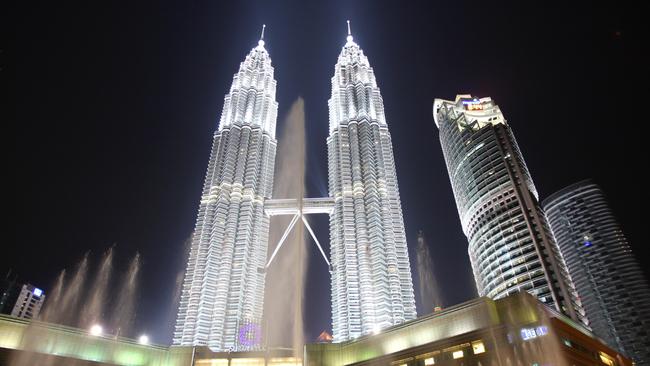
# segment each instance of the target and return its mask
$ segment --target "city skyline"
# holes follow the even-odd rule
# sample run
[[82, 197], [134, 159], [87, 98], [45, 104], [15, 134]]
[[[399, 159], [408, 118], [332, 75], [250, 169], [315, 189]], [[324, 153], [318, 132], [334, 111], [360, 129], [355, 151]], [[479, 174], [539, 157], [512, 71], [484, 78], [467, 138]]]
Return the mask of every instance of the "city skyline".
[[[90, 26], [89, 36], [103, 34], [102, 42], [93, 43], [84, 54], [75, 50], [85, 38], [69, 37], [67, 25], [53, 26], [52, 35], [44, 35], [42, 28], [35, 28], [26, 63], [21, 64], [19, 93], [20, 129], [16, 146], [20, 156], [17, 185], [23, 204], [16, 205], [25, 222], [16, 224], [17, 246], [32, 245], [39, 249], [28, 259], [4, 260], [0, 264], [46, 288], [61, 268], [72, 268], [88, 248], [99, 252], [115, 242], [125, 255], [142, 250], [144, 264], [142, 307], [173, 298], [173, 286], [155, 284], [174, 281], [181, 266], [177, 262], [196, 215], [196, 182], [202, 180], [209, 135], [213, 132], [220, 98], [237, 63], [256, 38], [259, 25], [266, 22], [275, 65], [287, 88], [279, 97], [279, 129], [291, 100], [304, 93], [307, 106], [309, 157], [315, 164], [308, 177], [311, 191], [318, 192], [324, 188], [324, 139], [327, 133], [326, 93], [332, 64], [345, 31], [341, 24], [350, 17], [367, 52], [372, 54], [388, 113], [393, 135], [397, 173], [402, 189], [406, 230], [412, 254], [417, 230], [423, 228], [431, 244], [434, 263], [441, 264], [436, 278], [442, 279], [446, 306], [472, 297], [472, 281], [461, 232], [442, 159], [429, 109], [434, 98], [449, 98], [463, 92], [494, 97], [517, 126], [515, 130], [542, 197], [580, 178], [593, 177], [604, 184], [623, 214], [621, 220], [635, 251], [641, 238], [640, 219], [626, 209], [634, 202], [618, 180], [626, 175], [629, 189], [641, 186], [617, 162], [638, 158], [640, 145], [625, 143], [638, 137], [628, 131], [612, 130], [609, 121], [621, 111], [609, 106], [597, 113], [583, 104], [595, 100], [601, 87], [573, 89], [588, 77], [603, 78], [615, 85], [630, 81], [627, 69], [605, 69], [623, 79], [591, 73], [599, 67], [583, 65], [575, 59], [563, 63], [587, 68], [572, 79], [562, 67], [550, 66], [569, 82], [550, 78], [563, 93], [565, 102], [579, 107], [556, 105], [553, 114], [563, 129], [552, 133], [535, 128], [546, 119], [536, 118], [520, 128], [529, 109], [538, 109], [549, 86], [538, 75], [534, 87], [517, 78], [534, 74], [535, 68], [516, 63], [521, 70], [503, 68], [492, 71], [495, 61], [489, 61], [484, 73], [471, 65], [455, 64], [427, 53], [425, 57], [404, 51], [442, 45], [454, 39], [444, 19], [431, 28], [422, 21], [400, 27], [385, 27], [375, 10], [351, 9], [349, 14], [325, 13], [326, 35], [320, 36], [317, 27], [302, 23], [294, 27], [282, 27], [279, 14], [274, 22], [262, 18], [220, 25], [208, 32], [204, 28], [214, 24], [206, 16], [178, 33], [162, 26], [170, 45], [142, 41], [162, 37], [123, 14], [124, 34]], [[594, 39], [606, 45], [577, 44], [594, 53], [604, 47], [612, 52], [632, 52], [621, 48], [629, 34], [627, 28], [618, 39], [616, 28], [596, 29]], [[145, 329], [168, 320], [169, 309], [157, 309], [139, 319]], [[46, 207], [54, 213], [38, 230], [25, 230], [46, 213], [38, 210], [41, 195], [51, 198]], [[522, 34], [541, 41], [558, 34], [552, 29], [549, 36], [517, 23], [526, 30]], [[25, 108], [36, 89], [48, 96], [37, 108]], [[302, 67], [288, 58], [297, 48], [311, 61]], [[123, 59], [125, 49], [149, 61], [146, 68], [136, 57]], [[427, 67], [445, 68], [450, 79], [427, 71]], [[36, 166], [48, 176], [48, 185], [39, 181]], [[606, 62], [626, 64], [611, 54], [605, 54]], [[442, 47], [439, 51], [463, 54], [470, 51]], [[567, 50], [575, 43], [562, 40], [556, 47]], [[150, 331], [160, 338], [166, 337], [162, 326]], [[326, 237], [328, 227], [321, 222], [316, 230]], [[618, 88], [606, 89], [612, 98], [623, 92]], [[315, 38], [325, 45], [321, 54], [313, 44]], [[588, 143], [572, 147], [586, 133]], [[44, 13], [36, 13], [36, 19], [48, 24]], [[329, 298], [328, 284], [317, 286]], [[327, 324], [329, 311], [318, 309]], [[503, 46], [513, 50], [517, 42], [505, 42]], [[57, 43], [48, 37], [66, 34]], [[579, 35], [578, 27], [562, 31]], [[172, 70], [177, 75], [170, 79], [162, 77]], [[190, 93], [192, 102], [178, 103]], [[222, 35], [218, 42], [204, 35]], [[234, 26], [240, 39], [227, 31]], [[408, 86], [418, 85], [404, 98]], [[306, 29], [305, 35], [294, 35], [298, 29]], [[195, 50], [191, 57], [179, 51]], [[316, 319], [312, 326], [325, 329]], [[26, 79], [25, 69], [35, 73]], [[518, 61], [527, 56], [514, 53]], [[615, 145], [605, 150], [606, 141]], [[120, 72], [113, 65], [125, 65]], [[184, 10], [197, 15], [197, 9]], [[291, 44], [291, 33], [298, 40]], [[98, 24], [113, 24], [106, 19]]]

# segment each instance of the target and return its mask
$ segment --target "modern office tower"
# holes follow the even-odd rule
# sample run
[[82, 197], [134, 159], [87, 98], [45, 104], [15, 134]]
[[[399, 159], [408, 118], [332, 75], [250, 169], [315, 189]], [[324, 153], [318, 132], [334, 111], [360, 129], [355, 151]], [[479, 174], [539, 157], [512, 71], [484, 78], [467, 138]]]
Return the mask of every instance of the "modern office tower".
[[42, 306], [45, 299], [45, 295], [42, 290], [29, 284], [24, 284], [17, 298], [12, 310], [11, 315], [15, 317], [30, 319], [36, 318], [40, 312]]
[[648, 334], [650, 327], [650, 291], [641, 269], [634, 257], [626, 239], [600, 187], [589, 180], [585, 180], [569, 186], [553, 194], [543, 201], [543, 206], [556, 241], [560, 249], [580, 297], [594, 333], [635, 360], [637, 365], [650, 365], [650, 338]]
[[335, 202], [335, 207], [330, 216], [330, 225], [332, 308], [334, 342], [349, 340], [416, 317], [412, 280], [394, 160], [390, 133], [385, 119], [383, 102], [372, 68], [363, 52], [348, 34], [347, 42], [339, 55], [332, 81], [332, 93], [329, 102], [329, 135], [327, 139], [329, 174], [329, 193]]
[[259, 323], [262, 317], [265, 274], [257, 269], [264, 267], [267, 254], [269, 218], [264, 212], [264, 200], [271, 197], [272, 192], [276, 144], [275, 131], [278, 105], [275, 99], [276, 83], [270, 57], [264, 45], [262, 39], [242, 63], [225, 98], [219, 126], [215, 133], [184, 281], [173, 340], [174, 345], [205, 345], [216, 351], [244, 350], [250, 347], [247, 342], [240, 343], [240, 333]]
[[469, 95], [458, 95], [454, 101], [435, 99], [433, 112], [463, 230], [469, 241], [468, 250], [479, 295], [497, 299], [519, 291], [526, 291], [536, 296], [544, 303], [561, 311], [575, 320], [587, 322], [564, 263], [539, 204], [537, 192], [513, 134], [498, 106], [489, 98], [476, 99]]

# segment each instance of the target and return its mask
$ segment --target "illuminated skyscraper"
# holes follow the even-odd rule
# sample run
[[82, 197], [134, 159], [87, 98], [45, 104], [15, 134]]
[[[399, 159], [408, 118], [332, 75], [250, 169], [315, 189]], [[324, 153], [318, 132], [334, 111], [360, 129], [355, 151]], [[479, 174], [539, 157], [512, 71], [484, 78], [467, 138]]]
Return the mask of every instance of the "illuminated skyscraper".
[[489, 98], [476, 99], [468, 95], [458, 95], [455, 101], [435, 99], [433, 112], [449, 174], [463, 230], [469, 241], [468, 250], [479, 295], [497, 299], [519, 291], [527, 291], [548, 305], [586, 324], [587, 322], [562, 257], [553, 239], [545, 217], [539, 205], [537, 192], [513, 134], [498, 106]]
[[604, 339], [611, 346], [618, 349], [633, 359], [637, 365], [650, 365], [650, 338], [648, 334], [650, 327], [650, 290], [639, 265], [632, 253], [629, 245], [600, 187], [588, 180], [574, 184], [559, 191], [548, 197], [543, 203], [552, 231], [564, 258], [590, 322], [591, 327], [595, 334]]
[[250, 342], [242, 342], [241, 332], [249, 332], [262, 318], [265, 274], [257, 269], [264, 267], [267, 254], [269, 218], [264, 212], [264, 200], [271, 197], [272, 192], [276, 144], [275, 131], [278, 105], [275, 99], [276, 83], [270, 57], [264, 46], [265, 41], [261, 40], [242, 63], [225, 98], [218, 129], [215, 133], [184, 281], [173, 341], [174, 345], [205, 345], [216, 351], [250, 349]]
[[329, 102], [329, 135], [327, 139], [329, 174], [329, 195], [335, 199], [335, 207], [330, 217], [331, 275], [334, 342], [351, 339], [415, 318], [416, 313], [410, 266], [390, 133], [385, 119], [383, 102], [372, 68], [363, 52], [348, 34], [347, 41], [339, 56], [332, 81], [332, 93]]

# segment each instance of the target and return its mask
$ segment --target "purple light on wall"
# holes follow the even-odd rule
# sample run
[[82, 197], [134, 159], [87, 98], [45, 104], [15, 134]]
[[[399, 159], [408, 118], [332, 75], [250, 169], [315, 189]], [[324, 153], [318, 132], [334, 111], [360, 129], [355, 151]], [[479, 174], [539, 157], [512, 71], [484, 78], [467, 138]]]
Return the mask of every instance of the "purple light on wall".
[[260, 344], [261, 340], [261, 330], [258, 325], [253, 323], [249, 323], [244, 325], [240, 327], [239, 334], [239, 344], [248, 347], [254, 346]]

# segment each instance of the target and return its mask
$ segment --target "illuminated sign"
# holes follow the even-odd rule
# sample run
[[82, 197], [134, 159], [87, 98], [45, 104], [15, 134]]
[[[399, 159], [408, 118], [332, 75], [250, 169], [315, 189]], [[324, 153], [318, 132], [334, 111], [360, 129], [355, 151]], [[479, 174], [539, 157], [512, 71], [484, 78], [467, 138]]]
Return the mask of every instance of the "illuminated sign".
[[40, 297], [41, 296], [43, 292], [42, 290], [38, 288], [34, 288], [33, 292], [33, 296], [34, 295], [38, 297]]
[[547, 333], [548, 335], [548, 328], [545, 326], [539, 326], [535, 328], [522, 328], [520, 331], [521, 338], [525, 341], [529, 340], [546, 335]]
[[464, 100], [463, 99], [462, 104], [466, 105], [473, 104], [477, 104], [481, 102], [476, 98], [475, 98], [471, 100]]
[[470, 100], [463, 100], [462, 103], [465, 107], [466, 109], [471, 111], [474, 110], [484, 110], [483, 106], [479, 100], [475, 98], [476, 99]]

